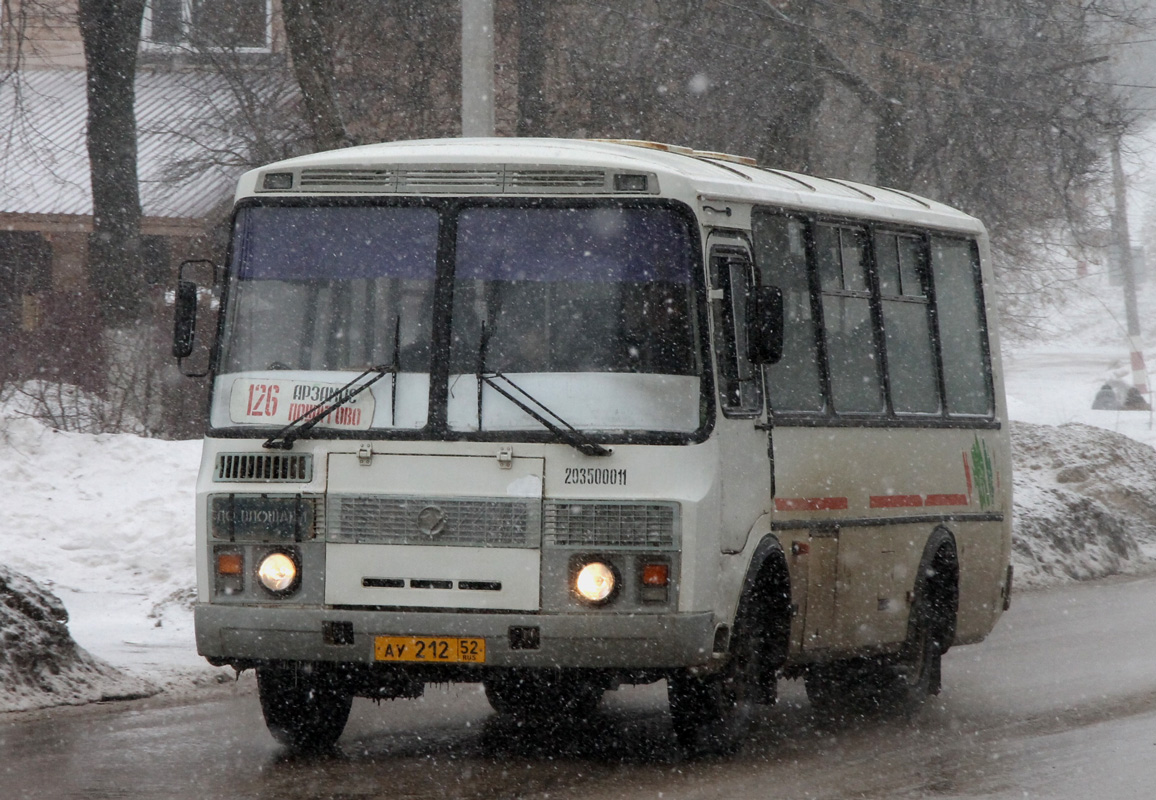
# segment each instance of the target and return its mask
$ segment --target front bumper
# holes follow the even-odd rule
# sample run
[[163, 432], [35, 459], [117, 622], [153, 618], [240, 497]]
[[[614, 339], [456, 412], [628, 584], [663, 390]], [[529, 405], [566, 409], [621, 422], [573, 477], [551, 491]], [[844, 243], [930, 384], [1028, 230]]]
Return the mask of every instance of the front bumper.
[[[636, 670], [702, 666], [710, 662], [716, 624], [712, 613], [670, 614], [547, 614], [348, 610], [290, 607], [221, 606], [201, 603], [194, 608], [198, 653], [218, 663], [253, 662], [273, 660], [374, 664], [374, 640], [377, 635], [483, 637], [486, 641], [486, 667], [549, 667]], [[349, 643], [335, 644], [325, 631], [336, 624], [353, 635], [340, 637]], [[537, 648], [526, 648], [524, 632], [528, 628], [537, 628]]]

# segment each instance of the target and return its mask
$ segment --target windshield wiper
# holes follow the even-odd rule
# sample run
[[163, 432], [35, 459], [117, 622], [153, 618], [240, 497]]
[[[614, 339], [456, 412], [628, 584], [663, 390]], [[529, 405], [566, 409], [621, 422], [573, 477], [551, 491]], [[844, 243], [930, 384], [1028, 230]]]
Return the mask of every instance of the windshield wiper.
[[[367, 389], [387, 374], [393, 374], [396, 385], [396, 364], [374, 366], [367, 369], [343, 386], [335, 390], [324, 399], [321, 404], [308, 409], [294, 419], [263, 443], [263, 448], [290, 450], [295, 441], [321, 422], [335, 411], [348, 403], [359, 394]], [[359, 385], [357, 383], [372, 373], [376, 373], [367, 381]], [[325, 404], [330, 404], [320, 411]]]
[[[483, 382], [508, 399], [554, 434], [562, 441], [588, 456], [608, 456], [612, 454], [611, 450], [595, 442], [585, 434], [574, 427], [499, 371], [488, 375], [479, 372], [479, 396]], [[541, 411], [557, 420], [557, 424], [515, 396], [497, 383], [496, 379], [500, 379], [510, 386]], [[479, 417], [479, 430], [481, 429]]]

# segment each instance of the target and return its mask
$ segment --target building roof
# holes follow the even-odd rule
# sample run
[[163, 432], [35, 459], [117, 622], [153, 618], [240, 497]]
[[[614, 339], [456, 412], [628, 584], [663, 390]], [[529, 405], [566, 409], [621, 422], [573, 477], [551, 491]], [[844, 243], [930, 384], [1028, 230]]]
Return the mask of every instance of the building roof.
[[[138, 132], [138, 170], [143, 216], [174, 220], [198, 220], [207, 216], [215, 205], [228, 198], [240, 168], [212, 164], [222, 153], [235, 152], [243, 143], [222, 126], [206, 125], [206, 119], [235, 105], [224, 81], [208, 74], [141, 71], [136, 80], [136, 112]], [[87, 108], [85, 72], [77, 70], [26, 70], [0, 85], [0, 208], [0, 214], [92, 216], [88, 157], [85, 139]]]

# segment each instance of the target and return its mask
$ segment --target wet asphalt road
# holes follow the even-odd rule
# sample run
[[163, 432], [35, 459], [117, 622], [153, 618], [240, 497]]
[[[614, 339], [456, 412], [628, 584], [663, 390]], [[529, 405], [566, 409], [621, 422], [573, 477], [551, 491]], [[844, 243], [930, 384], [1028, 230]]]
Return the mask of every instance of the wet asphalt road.
[[275, 798], [279, 800], [389, 798], [754, 798], [1150, 798], [1156, 795], [1156, 600], [1156, 578], [1102, 582], [1020, 596], [987, 643], [953, 650], [944, 661], [944, 693], [913, 721], [869, 720], [832, 726], [816, 723], [798, 683], [784, 682], [780, 704], [764, 712], [750, 741], [737, 757], [687, 760], [673, 746], [663, 684], [609, 693], [600, 712], [588, 721], [530, 730], [492, 712], [478, 687], [431, 687], [424, 699], [376, 704], [360, 699], [336, 753], [296, 757], [275, 744], [264, 729], [251, 676], [190, 698], [161, 698], [0, 716], [0, 799], [103, 800], [137, 798]]

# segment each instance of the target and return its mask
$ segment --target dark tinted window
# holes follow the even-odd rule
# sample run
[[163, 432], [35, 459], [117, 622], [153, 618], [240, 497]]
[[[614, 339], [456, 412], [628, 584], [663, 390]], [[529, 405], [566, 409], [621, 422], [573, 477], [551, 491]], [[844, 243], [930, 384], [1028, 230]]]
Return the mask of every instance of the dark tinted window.
[[[633, 372], [690, 375], [698, 372], [694, 332], [695, 322], [691, 258], [695, 249], [685, 219], [670, 210], [649, 208], [519, 208], [483, 207], [464, 209], [459, 217], [452, 331], [451, 371], [474, 373], [483, 355], [486, 371], [527, 372]], [[483, 322], [487, 333], [483, 354], [481, 333]]]
[[974, 243], [968, 240], [933, 237], [931, 247], [931, 266], [943, 363], [947, 410], [949, 414], [970, 415], [990, 415], [993, 410], [993, 398], [986, 344], [986, 331], [980, 292], [978, 263]]
[[863, 229], [820, 224], [816, 229], [816, 255], [822, 287], [823, 326], [826, 339], [833, 407], [837, 413], [859, 413], [878, 412], [883, 409], [883, 394], [878, 365], [877, 350], [867, 280], [867, 236]]
[[215, 47], [263, 48], [267, 46], [267, 11], [266, 0], [191, 0], [190, 38], [194, 43]]
[[818, 350], [806, 251], [806, 224], [802, 219], [757, 212], [753, 219], [756, 262], [761, 284], [778, 287], [784, 296], [784, 344], [782, 360], [766, 369], [766, 385], [772, 410], [779, 412], [820, 412], [824, 407], [820, 377]]
[[936, 413], [940, 411], [937, 370], [931, 337], [930, 308], [926, 291], [926, 260], [922, 237], [880, 232], [875, 235], [875, 256], [880, 288], [889, 382], [892, 406], [897, 413]]
[[237, 217], [230, 291], [230, 330], [223, 361], [225, 371], [276, 369], [327, 370], [358, 370], [399, 360], [402, 371], [428, 372], [432, 325], [433, 289], [436, 266], [438, 215], [434, 209], [386, 207], [274, 207], [245, 209]]
[[710, 258], [710, 276], [712, 291], [711, 306], [715, 321], [715, 342], [716, 356], [719, 366], [719, 391], [723, 411], [729, 415], [750, 415], [759, 413], [762, 408], [762, 397], [758, 374], [748, 357], [747, 308], [754, 284], [752, 266], [747, 250], [736, 247], [719, 247], [713, 249]]

